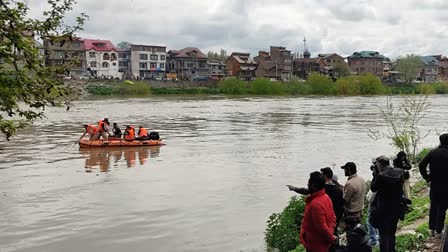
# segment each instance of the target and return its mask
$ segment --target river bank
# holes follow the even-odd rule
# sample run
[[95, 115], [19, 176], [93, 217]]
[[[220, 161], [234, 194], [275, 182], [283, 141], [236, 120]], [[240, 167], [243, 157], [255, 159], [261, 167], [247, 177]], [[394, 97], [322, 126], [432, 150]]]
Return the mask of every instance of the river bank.
[[87, 82], [82, 86], [86, 94], [97, 96], [103, 95], [135, 95], [139, 96], [160, 95], [214, 95], [218, 94], [231, 95], [246, 95], [244, 96], [257, 95], [290, 96], [307, 96], [311, 95], [326, 96], [360, 96], [410, 94], [448, 94], [448, 83], [441, 83], [404, 85], [394, 86], [384, 84], [376, 77], [369, 75], [344, 77], [334, 82], [326, 77], [321, 75], [310, 76], [307, 81], [303, 81], [295, 79], [285, 82], [275, 81], [271, 81], [267, 79], [258, 79], [248, 82], [232, 78], [220, 81], [191, 82], [187, 81], [133, 81], [99, 80], [91, 81]]
[[[404, 220], [399, 222], [396, 239], [396, 251], [422, 252], [436, 252], [440, 251], [443, 240], [431, 237], [429, 232], [428, 219], [430, 202], [429, 197], [429, 189], [427, 183], [414, 172], [415, 178], [411, 186], [411, 197], [412, 203], [411, 210], [405, 216]], [[305, 197], [293, 197], [285, 208], [281, 213], [271, 215], [267, 223], [266, 237], [265, 238], [268, 247], [277, 247], [271, 251], [305, 252], [304, 247], [299, 243], [297, 234], [300, 232], [300, 222], [295, 221], [295, 219], [300, 219], [303, 215], [305, 205], [304, 201]], [[289, 250], [294, 244], [298, 245], [294, 250]], [[375, 246], [373, 252], [379, 252], [379, 248]], [[364, 212], [367, 213], [367, 203]], [[447, 217], [446, 223], [448, 223]]]

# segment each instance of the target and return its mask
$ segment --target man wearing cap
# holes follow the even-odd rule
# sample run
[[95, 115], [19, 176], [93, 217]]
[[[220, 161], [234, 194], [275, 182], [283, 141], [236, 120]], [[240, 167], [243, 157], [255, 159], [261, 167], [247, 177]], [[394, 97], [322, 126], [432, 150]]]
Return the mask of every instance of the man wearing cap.
[[364, 205], [366, 186], [365, 180], [360, 176], [357, 175], [357, 171], [356, 164], [352, 162], [348, 162], [340, 168], [344, 169], [344, 175], [348, 178], [343, 190], [344, 208], [344, 221], [346, 225], [348, 235], [352, 229], [359, 223], [361, 222], [362, 213]]
[[[436, 238], [440, 238], [444, 227], [444, 222], [448, 205], [448, 186], [446, 181], [448, 177], [448, 134], [443, 134], [439, 136], [440, 146], [437, 148], [430, 151], [419, 164], [419, 170], [422, 176], [430, 185], [430, 204], [429, 227], [432, 236], [436, 235]], [[429, 175], [427, 170], [429, 164]]]
[[374, 202], [375, 212], [372, 212], [370, 217], [375, 218], [375, 222], [371, 224], [378, 228], [380, 240], [380, 252], [395, 252], [395, 236], [398, 222], [401, 212], [401, 205], [403, 197], [403, 188], [404, 178], [403, 171], [397, 168], [393, 168], [390, 164], [389, 158], [385, 156], [381, 156], [376, 159], [375, 165], [378, 168], [373, 170], [373, 178], [371, 184], [371, 191], [376, 193]]

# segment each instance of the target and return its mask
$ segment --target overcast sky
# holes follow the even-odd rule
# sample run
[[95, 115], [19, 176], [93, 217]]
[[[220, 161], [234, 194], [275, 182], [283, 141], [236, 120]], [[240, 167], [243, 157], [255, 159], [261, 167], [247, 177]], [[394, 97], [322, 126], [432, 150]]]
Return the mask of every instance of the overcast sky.
[[[268, 50], [270, 45], [282, 45], [295, 52], [303, 52], [303, 38], [307, 37], [309, 50], [312, 54], [336, 52], [346, 57], [355, 51], [366, 50], [378, 51], [391, 58], [408, 53], [423, 54], [447, 54], [448, 34], [448, 0], [366, 0], [362, 1], [350, 0], [157, 0], [78, 0], [78, 3], [70, 15], [72, 19], [77, 13], [86, 12], [90, 18], [80, 36], [86, 38], [109, 39], [115, 44], [124, 40], [134, 43], [160, 45], [164, 45], [171, 49], [179, 49], [189, 46], [197, 47], [204, 51], [226, 49], [229, 54], [233, 51], [242, 51], [254, 54], [260, 50]], [[34, 17], [46, 7], [45, 0], [28, 0], [31, 12]]]

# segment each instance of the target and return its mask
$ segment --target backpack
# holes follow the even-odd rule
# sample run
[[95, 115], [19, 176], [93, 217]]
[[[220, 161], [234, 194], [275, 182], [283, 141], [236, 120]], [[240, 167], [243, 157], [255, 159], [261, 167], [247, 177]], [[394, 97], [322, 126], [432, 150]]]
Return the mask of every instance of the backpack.
[[150, 132], [149, 135], [149, 140], [158, 140], [160, 139], [159, 132]]

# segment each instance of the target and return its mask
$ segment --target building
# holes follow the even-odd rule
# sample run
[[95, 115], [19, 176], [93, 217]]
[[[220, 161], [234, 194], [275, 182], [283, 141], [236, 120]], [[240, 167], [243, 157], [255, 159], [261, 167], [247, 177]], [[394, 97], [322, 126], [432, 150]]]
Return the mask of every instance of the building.
[[118, 50], [119, 72], [122, 73], [122, 77], [125, 79], [132, 79], [133, 75], [132, 73], [131, 62], [131, 50], [130, 48], [128, 49], [120, 49]]
[[171, 74], [176, 74], [177, 78], [187, 80], [198, 80], [207, 79], [209, 76], [209, 68], [207, 62], [207, 57], [202, 51], [197, 48], [193, 47], [189, 47], [179, 50], [170, 50], [168, 53], [168, 65], [167, 72]]
[[351, 56], [347, 57], [349, 66], [354, 74], [372, 74], [382, 79], [383, 73], [383, 61], [387, 58], [378, 52], [374, 51], [361, 51], [359, 52], [354, 52]]
[[90, 76], [101, 78], [121, 78], [121, 74], [119, 72], [118, 49], [113, 45], [111, 41], [107, 40], [91, 39], [83, 39], [84, 46], [85, 52], [85, 56], [87, 64], [87, 70]]
[[421, 56], [419, 57], [421, 61], [423, 64], [423, 68], [421, 72], [420, 77], [423, 82], [431, 83], [432, 82], [436, 82], [438, 79], [439, 62], [438, 58], [441, 58], [441, 55], [431, 55], [429, 56]]
[[209, 76], [213, 79], [217, 79], [215, 80], [222, 79], [225, 75], [225, 65], [222, 61], [214, 60], [208, 60], [209, 74]]
[[254, 59], [257, 64], [256, 77], [268, 78], [272, 78], [284, 80], [288, 80], [292, 77], [293, 67], [292, 56], [291, 52], [284, 47], [276, 46], [270, 46], [270, 52], [263, 51], [259, 51], [259, 54]]
[[438, 60], [438, 80], [443, 81], [447, 81], [448, 79], [448, 58], [446, 57], [440, 57]]
[[255, 76], [255, 71], [257, 67], [257, 63], [251, 58], [249, 53], [247, 53], [233, 52], [227, 59], [225, 63], [227, 74], [229, 76], [238, 77], [236, 78], [247, 80], [251, 80], [256, 77]]
[[348, 67], [347, 63], [345, 61], [344, 57], [341, 56], [335, 53], [329, 53], [327, 54], [318, 54], [318, 62], [320, 66], [320, 72], [323, 74], [329, 75], [333, 75], [333, 69], [339, 65], [343, 65]]
[[307, 79], [310, 73], [315, 72], [320, 73], [321, 65], [320, 67], [319, 61], [318, 63], [319, 58], [315, 58], [307, 57], [309, 58], [300, 57], [299, 58], [295, 58], [293, 61], [293, 75], [298, 77], [302, 79]]
[[70, 66], [70, 71], [68, 75], [74, 78], [78, 78], [81, 76], [86, 74], [87, 67], [86, 64], [85, 50], [83, 40], [79, 38], [67, 39], [62, 38], [57, 40], [44, 39], [43, 44], [44, 49], [45, 53], [45, 64], [48, 66], [57, 66], [66, 65]]
[[166, 69], [167, 55], [165, 46], [141, 45], [137, 45], [131, 44], [131, 68], [132, 74], [134, 78], [147, 79], [161, 79], [165, 77]]

